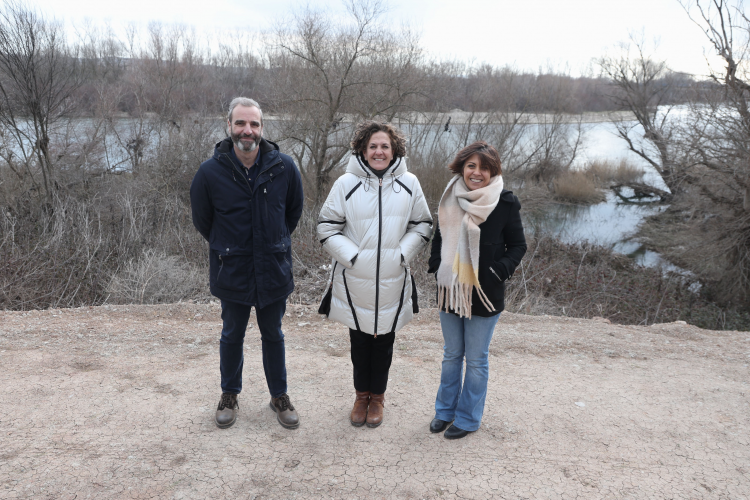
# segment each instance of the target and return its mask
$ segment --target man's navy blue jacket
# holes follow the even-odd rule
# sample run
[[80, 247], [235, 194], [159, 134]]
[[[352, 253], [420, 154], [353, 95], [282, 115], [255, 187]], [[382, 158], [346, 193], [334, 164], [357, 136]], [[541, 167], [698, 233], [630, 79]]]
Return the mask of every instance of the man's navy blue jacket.
[[209, 243], [210, 263], [210, 290], [213, 295], [223, 300], [255, 306], [260, 308], [287, 297], [294, 288], [292, 272], [291, 236], [301, 216], [304, 199], [300, 173], [293, 160], [287, 155], [280, 153], [276, 143], [261, 139], [259, 146], [261, 157], [260, 171], [252, 189], [240, 165], [231, 160], [229, 153], [234, 144], [227, 138], [216, 145], [213, 157], [202, 163], [192, 182], [190, 190], [193, 224]]

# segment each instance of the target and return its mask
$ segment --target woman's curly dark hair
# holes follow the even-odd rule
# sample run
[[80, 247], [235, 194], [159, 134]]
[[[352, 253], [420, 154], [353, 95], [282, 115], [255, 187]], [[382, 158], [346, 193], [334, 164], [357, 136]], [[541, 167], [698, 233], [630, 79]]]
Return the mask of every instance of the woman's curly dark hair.
[[480, 158], [481, 164], [488, 167], [491, 177], [502, 174], [501, 161], [499, 154], [495, 148], [484, 141], [476, 141], [459, 151], [454, 159], [447, 168], [456, 174], [463, 175], [463, 169], [466, 162], [472, 155], [477, 154]]
[[404, 133], [396, 127], [389, 123], [366, 120], [357, 125], [353, 138], [350, 144], [354, 154], [364, 154], [365, 151], [373, 134], [379, 132], [385, 132], [390, 138], [394, 158], [403, 157], [406, 155], [406, 137]]

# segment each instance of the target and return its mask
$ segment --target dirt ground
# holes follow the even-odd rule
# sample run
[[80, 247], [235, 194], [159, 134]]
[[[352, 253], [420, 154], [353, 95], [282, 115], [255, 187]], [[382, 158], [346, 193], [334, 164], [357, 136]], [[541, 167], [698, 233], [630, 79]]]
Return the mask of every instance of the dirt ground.
[[244, 387], [237, 424], [224, 431], [212, 422], [219, 397], [218, 344], [220, 321], [218, 304], [179, 304], [164, 306], [119, 306], [27, 312], [0, 312], [0, 498], [68, 499], [101, 498], [343, 498], [466, 499], [515, 498], [750, 498], [750, 332], [712, 332], [679, 323], [641, 327], [612, 325], [604, 321], [502, 314], [491, 347], [489, 392], [481, 430], [454, 442], [428, 432], [439, 379], [442, 341], [436, 312], [428, 309], [397, 335], [383, 425], [375, 429], [351, 427], [347, 418], [354, 398], [346, 327], [321, 319], [311, 307], [289, 306], [284, 322], [290, 395], [302, 419], [298, 430], [282, 429], [268, 406], [269, 399], [262, 369], [259, 337], [253, 316], [246, 344]]

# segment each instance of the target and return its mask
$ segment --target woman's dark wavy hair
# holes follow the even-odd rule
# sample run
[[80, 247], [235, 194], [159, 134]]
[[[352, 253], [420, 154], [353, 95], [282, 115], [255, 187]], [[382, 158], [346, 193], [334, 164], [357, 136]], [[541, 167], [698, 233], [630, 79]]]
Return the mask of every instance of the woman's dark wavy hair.
[[350, 144], [354, 154], [364, 154], [365, 151], [373, 134], [379, 132], [385, 132], [390, 138], [394, 158], [403, 157], [406, 155], [406, 137], [404, 133], [396, 127], [389, 123], [366, 120], [357, 125], [353, 138]]
[[463, 175], [463, 169], [466, 162], [472, 155], [477, 154], [481, 160], [481, 164], [488, 167], [490, 172], [491, 177], [502, 174], [501, 166], [501, 162], [499, 154], [495, 148], [484, 141], [476, 141], [459, 151], [453, 161], [448, 167], [455, 174]]

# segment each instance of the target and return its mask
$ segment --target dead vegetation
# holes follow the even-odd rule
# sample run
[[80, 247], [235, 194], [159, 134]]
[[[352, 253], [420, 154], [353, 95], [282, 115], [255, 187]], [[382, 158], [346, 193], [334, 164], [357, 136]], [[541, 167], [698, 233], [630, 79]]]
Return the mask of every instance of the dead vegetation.
[[557, 174], [552, 181], [552, 192], [556, 200], [565, 202], [585, 205], [603, 202], [606, 198], [605, 190], [618, 186], [633, 186], [643, 175], [643, 171], [639, 168], [630, 164], [623, 160], [616, 164], [601, 160], [595, 161], [577, 169], [568, 169]]
[[[316, 11], [303, 11], [288, 31], [278, 33], [260, 55], [243, 42], [212, 50], [184, 28], [151, 25], [145, 32], [133, 30], [127, 44], [110, 31], [92, 29], [79, 41], [66, 41], [57, 25], [19, 3], [5, 3], [0, 18], [0, 51], [0, 83], [3, 93], [0, 114], [0, 308], [22, 310], [110, 303], [154, 303], [208, 300], [206, 244], [192, 228], [187, 193], [194, 172], [224, 134], [222, 116], [226, 102], [240, 93], [257, 97], [269, 116], [264, 134], [294, 156], [304, 176], [308, 205], [294, 237], [295, 290], [292, 302], [316, 304], [328, 279], [330, 262], [315, 237], [318, 208], [347, 153], [351, 125], [361, 118], [392, 120], [409, 135], [408, 161], [434, 210], [451, 175], [445, 167], [458, 149], [480, 138], [492, 143], [501, 154], [506, 185], [520, 195], [525, 214], [540, 216], [552, 199], [568, 203], [597, 203], [608, 186], [636, 186], [642, 172], [627, 164], [597, 162], [575, 169], [582, 141], [581, 115], [564, 114], [572, 110], [613, 108], [593, 87], [607, 82], [544, 74], [522, 75], [510, 68], [477, 67], [462, 63], [429, 64], [413, 34], [389, 31], [377, 3], [352, 2], [348, 20], [340, 26], [322, 25]], [[713, 328], [740, 324], [706, 300], [744, 305], [749, 281], [747, 176], [729, 174], [747, 170], [747, 82], [738, 71], [703, 86], [702, 98], [692, 106], [692, 134], [669, 135], [652, 99], [628, 101], [620, 85], [619, 105], [636, 115], [642, 104], [649, 112], [642, 143], [632, 145], [658, 164], [684, 198], [673, 203], [676, 224], [656, 223], [648, 244], [705, 279], [705, 292], [695, 296], [678, 278], [632, 266], [605, 249], [563, 245], [536, 233], [535, 245], [509, 287], [509, 309], [527, 312], [609, 317], [622, 323], [645, 323], [677, 317]], [[645, 65], [648, 71], [625, 73], [634, 78], [650, 78], [639, 90], [654, 92], [671, 104], [686, 93], [664, 77], [664, 67]], [[413, 269], [424, 305], [433, 304], [434, 278], [426, 274], [426, 252]], [[28, 94], [21, 83], [50, 78], [49, 94]], [[366, 57], [352, 49], [360, 43], [372, 48]], [[679, 137], [682, 151], [671, 142], [662, 150], [658, 146]], [[45, 109], [32, 108], [38, 102], [50, 103]], [[583, 94], [599, 103], [584, 104]], [[33, 38], [37, 46], [18, 42]]]
[[555, 199], [562, 201], [583, 204], [593, 204], [605, 201], [606, 197], [603, 191], [597, 186], [592, 178], [587, 176], [585, 172], [573, 171], [556, 177], [552, 182], [554, 195]]

